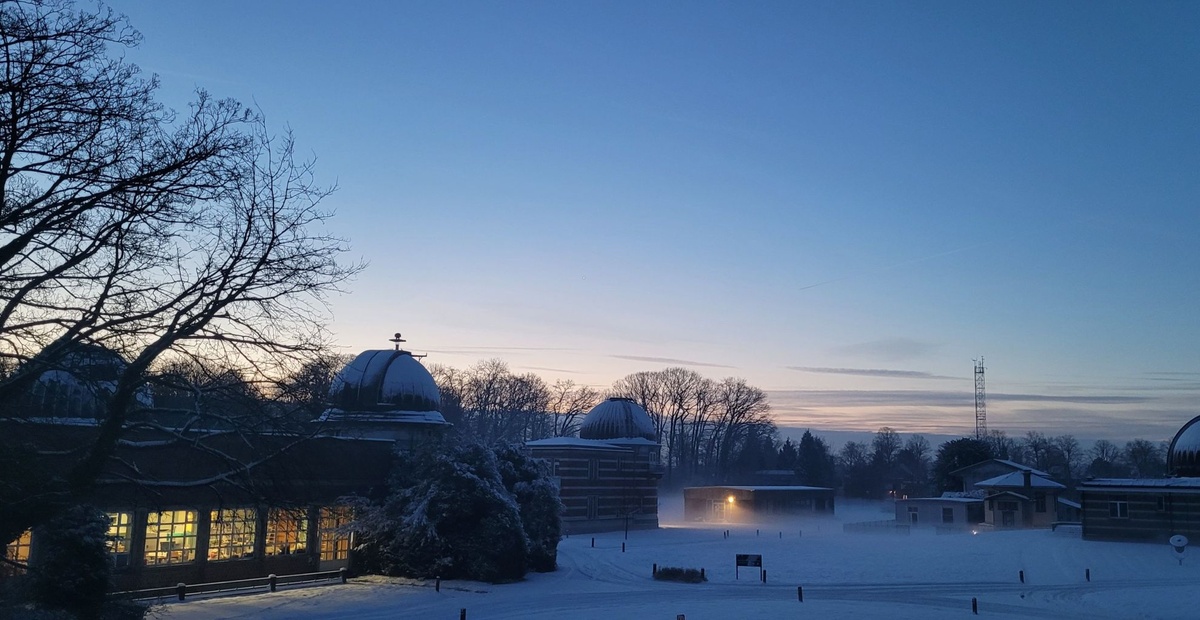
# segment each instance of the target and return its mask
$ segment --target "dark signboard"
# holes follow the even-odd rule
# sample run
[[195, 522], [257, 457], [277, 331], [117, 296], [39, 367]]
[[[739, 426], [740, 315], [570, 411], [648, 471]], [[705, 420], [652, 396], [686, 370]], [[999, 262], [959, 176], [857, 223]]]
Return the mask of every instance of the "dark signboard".
[[736, 554], [736, 566], [740, 567], [744, 566], [749, 567], [762, 567], [762, 554]]

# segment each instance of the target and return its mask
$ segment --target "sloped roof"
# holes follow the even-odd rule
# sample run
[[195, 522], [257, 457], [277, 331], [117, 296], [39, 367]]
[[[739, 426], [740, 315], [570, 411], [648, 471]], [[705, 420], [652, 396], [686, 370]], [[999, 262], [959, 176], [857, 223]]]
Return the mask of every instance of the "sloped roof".
[[[1024, 488], [1024, 472], [1017, 471], [974, 483], [977, 488], [989, 488], [993, 489], [1002, 488]], [[1065, 486], [1048, 478], [1031, 471], [1030, 480], [1030, 485], [1033, 488], [1052, 489], [1065, 489]]]
[[1011, 460], [994, 458], [978, 462], [958, 469], [950, 472], [951, 475], [957, 475], [961, 472], [967, 471], [988, 463], [998, 463], [1008, 467], [1016, 471], [1029, 471], [1034, 474], [1049, 478], [1051, 474]]

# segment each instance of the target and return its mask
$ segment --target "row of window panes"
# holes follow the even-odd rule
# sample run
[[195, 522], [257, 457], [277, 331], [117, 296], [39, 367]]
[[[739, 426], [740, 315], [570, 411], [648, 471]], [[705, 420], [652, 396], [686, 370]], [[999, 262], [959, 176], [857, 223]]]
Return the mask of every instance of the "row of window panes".
[[[176, 510], [148, 514], [144, 547], [145, 563], [150, 566], [191, 562], [196, 559], [198, 512], [189, 510]], [[216, 509], [210, 513], [209, 560], [218, 561], [253, 557], [258, 515], [255, 509]], [[271, 510], [268, 515], [265, 533], [266, 556], [306, 553], [308, 546], [308, 525], [306, 512], [302, 510]], [[321, 560], [347, 559], [350, 541], [349, 534], [334, 531], [353, 520], [350, 508], [321, 508], [321, 529], [328, 534], [322, 538]], [[128, 565], [132, 513], [108, 513], [110, 522], [107, 534], [107, 546], [118, 566]], [[30, 533], [26, 532], [21, 538], [6, 546], [6, 557], [23, 563], [28, 560]]]
[[347, 507], [335, 507], [331, 508], [321, 508], [320, 513], [319, 530], [327, 535], [320, 536], [320, 559], [324, 561], [347, 559], [350, 545], [350, 537], [348, 533], [337, 531], [352, 522], [352, 510]]

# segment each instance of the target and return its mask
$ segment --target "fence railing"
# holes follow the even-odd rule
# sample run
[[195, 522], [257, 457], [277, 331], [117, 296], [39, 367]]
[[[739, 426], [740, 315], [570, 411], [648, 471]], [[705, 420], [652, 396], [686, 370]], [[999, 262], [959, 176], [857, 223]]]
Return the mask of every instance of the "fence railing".
[[279, 585], [288, 585], [326, 581], [337, 579], [344, 584], [347, 580], [347, 572], [345, 567], [337, 570], [285, 575], [277, 575], [273, 574], [263, 577], [235, 580], [194, 584], [180, 583], [174, 586], [168, 586], [111, 593], [112, 598], [132, 600], [159, 599], [174, 596], [183, 602], [188, 594], [196, 594], [261, 589], [274, 593]]

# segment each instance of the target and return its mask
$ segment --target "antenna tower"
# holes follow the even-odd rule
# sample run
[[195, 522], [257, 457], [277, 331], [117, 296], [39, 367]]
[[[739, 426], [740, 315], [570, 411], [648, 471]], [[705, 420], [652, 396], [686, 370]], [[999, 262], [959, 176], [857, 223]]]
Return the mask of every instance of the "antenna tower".
[[975, 381], [975, 421], [976, 427], [975, 434], [977, 439], [985, 439], [987, 435], [986, 416], [986, 400], [984, 370], [985, 372], [983, 356], [975, 361], [974, 373]]

